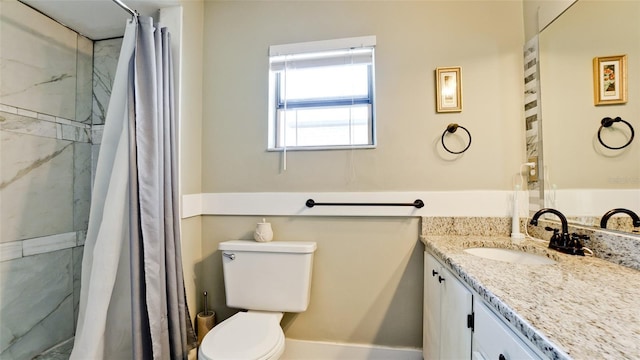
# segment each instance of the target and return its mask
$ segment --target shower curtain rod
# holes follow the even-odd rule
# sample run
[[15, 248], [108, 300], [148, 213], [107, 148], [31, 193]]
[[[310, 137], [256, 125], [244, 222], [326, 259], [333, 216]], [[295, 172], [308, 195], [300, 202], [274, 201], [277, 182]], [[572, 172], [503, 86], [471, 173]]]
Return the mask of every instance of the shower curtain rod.
[[111, 0], [123, 9], [129, 13], [134, 17], [136, 17], [139, 15], [137, 11], [130, 8], [124, 3], [120, 0]]

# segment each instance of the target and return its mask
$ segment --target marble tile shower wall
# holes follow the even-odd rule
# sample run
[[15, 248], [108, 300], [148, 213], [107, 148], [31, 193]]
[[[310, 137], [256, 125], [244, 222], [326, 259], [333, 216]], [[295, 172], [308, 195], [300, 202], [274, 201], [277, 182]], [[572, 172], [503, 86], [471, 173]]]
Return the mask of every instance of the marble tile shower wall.
[[92, 184], [95, 172], [107, 111], [118, 60], [123, 38], [116, 38], [99, 41], [95, 41], [93, 49], [94, 53], [93, 62], [93, 75], [92, 110], [91, 116], [92, 122], [92, 173]]
[[[0, 359], [28, 359], [73, 336], [76, 322], [83, 246], [86, 234], [90, 204], [92, 177], [104, 116], [97, 121], [94, 109], [99, 104], [98, 113], [105, 113], [109, 94], [102, 93], [99, 100], [93, 99], [94, 69], [94, 42], [17, 2], [3, 2], [0, 14], [0, 305]], [[109, 71], [116, 72], [113, 66], [98, 79], [110, 86]], [[99, 125], [92, 129], [93, 120]]]

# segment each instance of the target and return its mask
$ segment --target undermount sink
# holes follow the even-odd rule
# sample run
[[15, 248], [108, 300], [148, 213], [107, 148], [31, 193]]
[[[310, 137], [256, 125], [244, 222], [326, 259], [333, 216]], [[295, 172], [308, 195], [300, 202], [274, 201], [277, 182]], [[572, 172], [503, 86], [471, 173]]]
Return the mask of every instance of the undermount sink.
[[557, 262], [542, 255], [533, 254], [517, 250], [498, 248], [491, 248], [480, 247], [476, 248], [470, 248], [463, 250], [472, 255], [488, 259], [520, 264], [537, 265], [547, 265], [554, 264]]

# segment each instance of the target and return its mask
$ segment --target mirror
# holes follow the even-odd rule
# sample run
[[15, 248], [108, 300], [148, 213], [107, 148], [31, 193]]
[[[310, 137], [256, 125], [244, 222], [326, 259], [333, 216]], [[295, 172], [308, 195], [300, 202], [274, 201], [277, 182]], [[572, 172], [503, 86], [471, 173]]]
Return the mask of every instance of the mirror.
[[[558, 209], [575, 223], [599, 227], [602, 215], [612, 208], [627, 208], [640, 215], [640, 125], [640, 20], [640, 1], [602, 1], [580, 0], [572, 5], [539, 34], [539, 56], [542, 139], [544, 206]], [[626, 54], [626, 81], [628, 93], [627, 102], [623, 104], [595, 105], [593, 58]], [[624, 119], [634, 128], [636, 137], [628, 146], [619, 150], [606, 149], [598, 140], [598, 133], [600, 129], [602, 141], [613, 147], [624, 145], [631, 137], [631, 129], [623, 121], [601, 129], [601, 120], [606, 117]], [[634, 231], [630, 216], [625, 216], [610, 218], [607, 229]], [[617, 73], [619, 79], [625, 74]]]

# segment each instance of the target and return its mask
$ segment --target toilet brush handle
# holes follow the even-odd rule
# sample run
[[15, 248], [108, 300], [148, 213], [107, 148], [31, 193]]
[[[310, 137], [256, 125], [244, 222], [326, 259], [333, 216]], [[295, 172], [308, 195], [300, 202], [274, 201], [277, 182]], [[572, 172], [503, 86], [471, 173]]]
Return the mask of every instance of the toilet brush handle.
[[208, 315], [207, 297], [207, 291], [203, 291], [203, 295], [204, 311], [204, 315]]

